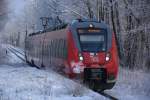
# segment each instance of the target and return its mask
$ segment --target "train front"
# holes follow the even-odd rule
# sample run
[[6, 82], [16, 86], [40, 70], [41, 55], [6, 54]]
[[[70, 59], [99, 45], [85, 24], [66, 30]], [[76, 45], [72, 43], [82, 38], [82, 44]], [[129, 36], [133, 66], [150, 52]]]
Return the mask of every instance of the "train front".
[[102, 22], [82, 20], [77, 20], [73, 21], [69, 28], [68, 37], [67, 36], [68, 42], [68, 53], [67, 58], [68, 66], [66, 69], [67, 73], [71, 76], [82, 76], [84, 82], [88, 83], [90, 87], [96, 90], [99, 89], [101, 90], [110, 89], [115, 85], [118, 69], [118, 59], [116, 42], [114, 34], [111, 31], [108, 27], [107, 25]]

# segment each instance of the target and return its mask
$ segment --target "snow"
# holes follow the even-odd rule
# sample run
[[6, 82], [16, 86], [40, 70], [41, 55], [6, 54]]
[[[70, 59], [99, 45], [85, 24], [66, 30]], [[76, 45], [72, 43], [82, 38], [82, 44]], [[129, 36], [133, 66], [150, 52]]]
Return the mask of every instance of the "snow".
[[63, 77], [52, 71], [53, 72], [45, 72], [44, 70], [40, 70], [26, 66], [19, 66], [14, 68], [13, 66], [4, 65], [0, 67], [0, 81], [1, 79], [0, 87], [0, 91], [2, 91], [0, 100], [4, 100], [8, 98], [12, 100], [31, 100], [29, 99], [36, 100], [71, 100], [69, 99], [74, 100], [100, 100], [97, 98], [101, 98], [103, 99], [105, 98], [89, 90], [70, 80]]
[[[11, 52], [5, 53], [6, 47], [10, 46], [8, 45], [0, 45], [0, 100], [108, 100], [108, 98], [106, 98], [88, 89], [82, 85], [71, 80], [51, 70], [40, 70], [30, 66], [23, 62], [17, 57], [13, 54]], [[110, 90], [106, 90], [105, 92], [119, 99], [120, 100], [149, 100], [150, 98], [150, 89], [149, 85], [150, 79], [150, 73], [142, 71], [143, 70], [130, 70], [126, 68], [122, 68], [120, 67], [119, 71], [118, 80], [114, 88]]]
[[[6, 56], [5, 59], [6, 61], [3, 60], [5, 63], [1, 63], [0, 68], [0, 100], [106, 100], [108, 99], [103, 96], [99, 95], [99, 94], [94, 92], [79, 84], [65, 77], [60, 75], [53, 71], [47, 70], [40, 70], [33, 67], [31, 67], [20, 60], [13, 54], [10, 52], [9, 52], [6, 54], [4, 54], [6, 46], [1, 46], [2, 54], [5, 55]], [[2, 59], [2, 58], [0, 59], [1, 61]]]
[[109, 91], [105, 91], [108, 93], [122, 100], [150, 100], [150, 86], [149, 88], [150, 80], [150, 73], [142, 71], [143, 70], [130, 70], [126, 68], [120, 68], [119, 71], [119, 75], [117, 83], [113, 89]]

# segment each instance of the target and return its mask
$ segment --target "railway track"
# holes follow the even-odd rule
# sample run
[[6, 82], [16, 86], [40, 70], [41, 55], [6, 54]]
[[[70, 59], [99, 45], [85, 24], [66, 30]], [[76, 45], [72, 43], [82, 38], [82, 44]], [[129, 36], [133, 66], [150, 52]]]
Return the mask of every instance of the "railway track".
[[[118, 98], [113, 96], [109, 94], [104, 91], [94, 91], [95, 92], [96, 92], [101, 95], [111, 100], [120, 100]], [[83, 81], [78, 78], [79, 79], [73, 79], [73, 81], [82, 85], [90, 89], [91, 88], [87, 85], [83, 83]], [[65, 75], [65, 77], [66, 77], [66, 76]], [[93, 91], [92, 89], [91, 90]]]
[[[14, 50], [14, 51], [19, 53], [20, 54], [24, 56], [24, 53], [21, 52], [12, 47], [8, 47], [13, 50]], [[23, 52], [24, 52], [24, 51], [23, 50]]]
[[103, 92], [98, 92], [99, 94], [105, 97], [110, 99], [111, 100], [119, 100], [119, 99], [107, 93]]
[[[25, 57], [24, 53], [23, 53], [19, 51], [14, 48], [10, 47], [7, 48], [7, 49], [14, 54], [20, 59], [25, 62], [26, 62], [25, 58], [24, 55]], [[119, 100], [119, 99], [107, 93], [103, 92], [98, 92], [99, 94], [111, 100]], [[81, 81], [77, 80], [79, 81], [76, 80], [75, 82], [79, 83], [83, 85], [85, 85], [81, 83]]]
[[8, 50], [14, 54], [20, 59], [25, 62], [26, 61], [23, 53], [11, 47], [8, 47], [7, 50]]

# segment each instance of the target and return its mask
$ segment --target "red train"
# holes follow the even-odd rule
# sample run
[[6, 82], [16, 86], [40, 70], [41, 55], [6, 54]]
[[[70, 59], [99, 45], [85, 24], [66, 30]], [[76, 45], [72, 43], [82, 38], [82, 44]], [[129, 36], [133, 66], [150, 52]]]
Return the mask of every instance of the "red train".
[[95, 90], [100, 90], [111, 89], [114, 85], [115, 84], [118, 71], [118, 55], [115, 36], [114, 34], [107, 25], [103, 22], [102, 22], [87, 20], [77, 19], [79, 20], [74, 20], [71, 24], [67, 26], [65, 25], [59, 25], [55, 28], [31, 34], [26, 38], [26, 43], [25, 47], [26, 53], [26, 58], [27, 62], [40, 68], [41, 67], [46, 67], [46, 68], [50, 67], [55, 70], [63, 70], [68, 76], [72, 78], [79, 77], [83, 79], [85, 83], [89, 84], [89, 86]]

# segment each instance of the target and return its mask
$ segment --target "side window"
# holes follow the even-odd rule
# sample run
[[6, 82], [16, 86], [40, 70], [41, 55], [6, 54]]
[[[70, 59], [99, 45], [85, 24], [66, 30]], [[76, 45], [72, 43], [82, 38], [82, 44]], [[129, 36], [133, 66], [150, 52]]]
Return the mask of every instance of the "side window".
[[52, 39], [50, 42], [50, 56], [52, 56]]
[[62, 46], [63, 48], [62, 43], [63, 45], [62, 41], [63, 42], [61, 38], [59, 41], [59, 55], [62, 59], [62, 53], [63, 49]]
[[61, 40], [61, 50], [62, 48], [61, 52], [61, 56], [63, 59], [64, 51], [64, 47], [63, 49], [64, 45], [64, 42], [62, 38]]
[[62, 47], [61, 43], [61, 39], [59, 39], [58, 42], [58, 57], [61, 57], [61, 52], [62, 48], [60, 47]]
[[67, 56], [67, 40], [64, 39], [63, 50], [64, 48], [63, 58], [66, 58]]
[[53, 52], [54, 53], [54, 57], [56, 57], [56, 40], [54, 40], [54, 45], [53, 43], [54, 47]]
[[58, 59], [59, 57], [59, 48], [60, 50], [59, 45], [59, 39], [57, 39], [57, 52], [56, 52]]
[[56, 57], [59, 57], [59, 39], [56, 39]]
[[50, 51], [51, 41], [49, 41], [48, 46], [48, 52], [50, 58]]
[[46, 39], [46, 56], [48, 57], [49, 54], [48, 49], [48, 41]]
[[57, 50], [58, 46], [58, 43], [56, 42], [58, 42], [56, 38], [55, 43], [55, 57], [57, 57], [57, 53], [58, 49]]
[[51, 49], [51, 56], [54, 56], [54, 40], [52, 40], [51, 44], [52, 42]]

